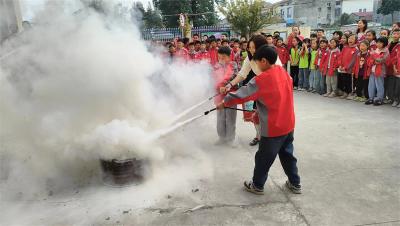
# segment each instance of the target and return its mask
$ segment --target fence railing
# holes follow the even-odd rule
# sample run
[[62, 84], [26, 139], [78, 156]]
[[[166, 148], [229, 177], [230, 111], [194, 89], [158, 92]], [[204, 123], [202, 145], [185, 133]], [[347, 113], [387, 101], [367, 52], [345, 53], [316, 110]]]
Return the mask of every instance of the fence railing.
[[[170, 41], [177, 37], [181, 38], [182, 36], [182, 30], [179, 28], [157, 28], [155, 29], [146, 29], [142, 30], [142, 38], [145, 40], [168, 41]], [[203, 26], [199, 27], [193, 27], [191, 32], [193, 33], [191, 34], [198, 34], [201, 36], [206, 35], [211, 36], [209, 35], [214, 35], [217, 37], [224, 33], [228, 34], [228, 36], [232, 36], [232, 32], [230, 26]]]

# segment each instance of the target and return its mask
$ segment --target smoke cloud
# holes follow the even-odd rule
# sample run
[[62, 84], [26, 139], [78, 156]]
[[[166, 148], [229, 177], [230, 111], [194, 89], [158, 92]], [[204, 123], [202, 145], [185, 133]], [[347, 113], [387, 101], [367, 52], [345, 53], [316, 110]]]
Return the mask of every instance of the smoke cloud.
[[[63, 224], [68, 223], [87, 224], [100, 215], [109, 213], [121, 205], [139, 208], [150, 205], [169, 192], [185, 192], [197, 179], [212, 176], [212, 169], [206, 155], [194, 140], [186, 141], [190, 134], [175, 134], [159, 139], [154, 135], [168, 127], [178, 113], [213, 94], [210, 88], [210, 68], [205, 64], [165, 63], [162, 53], [149, 51], [148, 46], [141, 38], [137, 27], [109, 15], [100, 14], [87, 9], [72, 13], [64, 8], [51, 5], [38, 14], [32, 28], [9, 40], [0, 47], [0, 182], [2, 210], [0, 217], [5, 224]], [[117, 191], [103, 186], [99, 181], [99, 159], [129, 158], [150, 159], [152, 174], [143, 185]], [[49, 209], [44, 199], [65, 200], [78, 189], [86, 190], [79, 198], [85, 205], [71, 209]], [[97, 206], [88, 213], [82, 219], [81, 212], [87, 206]], [[37, 211], [37, 205], [45, 211]]]

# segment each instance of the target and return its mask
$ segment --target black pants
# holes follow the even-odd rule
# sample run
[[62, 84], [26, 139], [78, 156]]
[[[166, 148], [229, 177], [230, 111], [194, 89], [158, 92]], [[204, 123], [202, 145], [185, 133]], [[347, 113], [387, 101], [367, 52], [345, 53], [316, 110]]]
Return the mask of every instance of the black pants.
[[367, 98], [368, 100], [369, 96], [368, 93], [368, 89], [369, 79], [364, 79], [363, 76], [359, 76], [355, 81], [356, 89], [356, 93], [358, 97], [362, 97], [363, 96]]
[[299, 66], [290, 66], [290, 76], [292, 77], [293, 81], [294, 88], [295, 87], [299, 86], [298, 85], [299, 68]]
[[385, 97], [388, 97], [389, 100], [394, 100], [395, 93], [394, 93], [396, 82], [396, 77], [391, 75], [390, 75], [386, 77], [385, 78], [384, 84], [385, 86]]
[[400, 102], [400, 77], [395, 77], [394, 93], [394, 100], [398, 102]]
[[261, 137], [258, 150], [255, 156], [255, 166], [253, 176], [253, 182], [256, 188], [263, 189], [265, 184], [267, 180], [269, 170], [275, 160], [277, 155], [279, 155], [280, 161], [285, 173], [288, 177], [291, 184], [296, 185], [300, 185], [300, 178], [298, 174], [297, 161], [293, 154], [294, 148], [293, 144], [294, 138], [294, 131], [286, 135], [278, 137]]
[[343, 73], [339, 73], [338, 78], [338, 88], [342, 91], [348, 94], [352, 92], [352, 78], [351, 74]]

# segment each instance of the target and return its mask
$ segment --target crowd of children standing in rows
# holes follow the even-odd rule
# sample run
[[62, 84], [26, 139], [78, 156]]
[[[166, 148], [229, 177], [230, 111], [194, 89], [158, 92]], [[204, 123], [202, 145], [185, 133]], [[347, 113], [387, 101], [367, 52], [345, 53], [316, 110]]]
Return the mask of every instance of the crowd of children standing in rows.
[[[400, 108], [400, 23], [394, 23], [391, 30], [383, 29], [378, 32], [369, 28], [366, 20], [360, 20], [356, 32], [347, 31], [343, 33], [339, 31], [334, 31], [332, 39], [326, 39], [323, 28], [306, 38], [301, 35], [299, 27], [292, 27], [292, 32], [285, 43], [279, 35], [279, 31], [271, 35], [265, 35], [268, 45], [274, 46], [284, 67], [290, 69], [290, 74], [293, 79], [295, 89], [319, 94], [331, 98], [336, 97], [363, 102], [367, 104], [381, 105], [387, 103]], [[245, 38], [228, 40], [225, 34], [218, 40], [213, 36], [208, 37], [195, 34], [191, 42], [187, 39], [177, 39], [173, 42], [167, 43], [169, 59], [177, 58], [194, 61], [207, 61], [214, 65], [218, 64], [218, 49], [223, 46], [229, 47], [231, 51], [230, 56], [232, 62], [236, 62], [239, 69], [248, 54], [248, 43]]]

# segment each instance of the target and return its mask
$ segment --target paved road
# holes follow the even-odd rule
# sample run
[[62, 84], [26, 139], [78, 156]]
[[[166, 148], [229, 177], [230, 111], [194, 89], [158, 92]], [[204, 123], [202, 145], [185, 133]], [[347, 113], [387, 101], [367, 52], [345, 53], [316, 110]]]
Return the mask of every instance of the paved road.
[[[231, 148], [212, 145], [215, 140], [214, 120], [216, 116], [208, 116], [184, 129], [182, 134], [191, 134], [185, 137], [187, 143], [180, 144], [199, 161], [189, 161], [185, 166], [174, 168], [167, 168], [157, 182], [148, 184], [144, 188], [108, 189], [100, 196], [86, 196], [94, 190], [83, 191], [78, 194], [65, 195], [58, 199], [69, 200], [64, 202], [57, 202], [50, 199], [37, 204], [30, 203], [29, 214], [34, 215], [35, 205], [55, 209], [44, 211], [38, 211], [36, 216], [28, 219], [40, 224], [62, 224], [66, 223], [112, 225], [116, 224], [133, 225], [316, 225], [400, 225], [400, 110], [387, 106], [376, 107], [339, 99], [329, 99], [307, 93], [295, 93], [297, 124], [295, 135], [295, 154], [298, 158], [300, 174], [302, 178], [303, 195], [295, 195], [288, 192], [283, 185], [286, 179], [278, 159], [272, 167], [264, 196], [257, 196], [243, 191], [242, 182], [251, 177], [254, 156], [256, 148], [246, 145], [253, 135], [253, 130], [250, 125], [237, 120], [239, 147]], [[113, 208], [99, 211], [97, 207], [108, 205]], [[139, 199], [143, 201], [150, 200], [146, 205], [136, 205]], [[195, 143], [199, 148], [191, 148], [191, 142]]]

